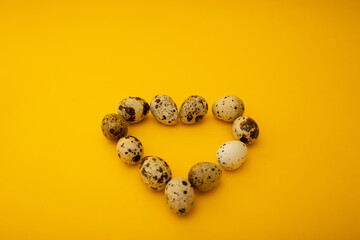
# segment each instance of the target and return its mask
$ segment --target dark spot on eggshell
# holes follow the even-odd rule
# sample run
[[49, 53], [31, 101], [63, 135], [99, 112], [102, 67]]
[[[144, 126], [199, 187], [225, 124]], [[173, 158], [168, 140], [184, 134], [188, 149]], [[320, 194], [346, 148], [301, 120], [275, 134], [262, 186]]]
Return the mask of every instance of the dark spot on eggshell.
[[256, 129], [250, 132], [250, 137], [253, 139], [257, 139], [259, 134], [259, 130], [257, 127]]
[[162, 174], [158, 180], [157, 183], [163, 183], [165, 178], [166, 180], [168, 178], [168, 174], [166, 172]]
[[189, 184], [185, 181], [182, 181], [182, 183], [185, 187], [186, 186]]
[[249, 132], [251, 130], [251, 126], [247, 124], [241, 123], [240, 125], [240, 129], [244, 131]]
[[190, 122], [193, 118], [192, 114], [190, 113], [188, 113], [186, 117], [187, 121]]
[[140, 159], [141, 158], [140, 155], [137, 155], [132, 158], [132, 159], [134, 162], [138, 162]]
[[204, 118], [204, 115], [200, 115], [196, 117], [195, 120], [197, 122], [198, 122]]
[[143, 116], [147, 115], [150, 109], [150, 107], [148, 103], [147, 102], [143, 102], [143, 114], [142, 112]]
[[131, 107], [125, 107], [121, 105], [119, 107], [120, 112], [121, 111], [123, 111], [124, 110], [128, 116], [126, 118], [127, 121], [132, 122], [135, 120], [135, 109]]
[[249, 140], [245, 137], [247, 136], [242, 136], [240, 139], [240, 141], [245, 143], [249, 143]]
[[177, 211], [180, 213], [185, 213], [185, 208], [182, 208]]
[[249, 118], [246, 119], [246, 120], [240, 123], [240, 128], [245, 131], [249, 132], [252, 128], [256, 128], [254, 129], [258, 128], [257, 124], [253, 119]]

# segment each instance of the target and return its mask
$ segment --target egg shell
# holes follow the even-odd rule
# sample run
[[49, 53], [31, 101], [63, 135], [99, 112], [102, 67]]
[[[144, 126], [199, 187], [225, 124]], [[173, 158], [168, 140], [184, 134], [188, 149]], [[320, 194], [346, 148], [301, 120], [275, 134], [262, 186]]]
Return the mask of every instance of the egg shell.
[[166, 95], [156, 95], [152, 100], [150, 104], [150, 109], [152, 114], [155, 118], [157, 120], [161, 123], [165, 124], [166, 125], [172, 125], [176, 124], [178, 117], [178, 111], [177, 106], [171, 97], [170, 97]]
[[131, 123], [135, 123], [140, 121], [143, 120], [148, 113], [150, 108], [148, 103], [143, 99], [138, 97], [127, 97], [120, 102], [118, 108], [118, 112], [120, 116], [121, 116], [127, 121]]
[[141, 142], [136, 137], [132, 136], [128, 136], [120, 138], [117, 144], [117, 153], [119, 158], [125, 163], [130, 165], [134, 165], [138, 163], [142, 157], [143, 155], [143, 146]]
[[222, 175], [222, 171], [218, 165], [210, 162], [200, 162], [196, 164], [190, 169], [190, 170], [188, 174], [188, 178], [193, 187], [198, 190], [203, 192], [213, 190], [219, 183]]
[[120, 116], [117, 114], [113, 113], [111, 114], [107, 114], [102, 120], [101, 128], [103, 133], [106, 138], [112, 141], [116, 141], [120, 138], [126, 136], [128, 131], [128, 127], [126, 121]]
[[243, 164], [247, 157], [247, 145], [242, 142], [236, 140], [232, 140], [227, 142], [220, 146], [217, 152], [217, 159], [221, 167], [222, 167], [226, 170], [234, 170], [238, 168]]
[[185, 100], [181, 106], [179, 113], [179, 117], [182, 122], [186, 124], [192, 124], [196, 123], [200, 121], [204, 118], [207, 113], [208, 109], [208, 105], [206, 101], [203, 97], [196, 95], [194, 95], [189, 97]]
[[227, 95], [229, 96], [224, 96], [220, 98], [213, 104], [212, 108], [212, 112], [216, 118], [217, 118], [226, 122], [233, 122], [237, 117], [242, 116], [245, 108], [243, 103], [241, 99], [235, 96]]
[[233, 123], [232, 129], [233, 135], [236, 139], [238, 139], [242, 142], [246, 143], [247, 144], [252, 144], [258, 139], [259, 133], [259, 128], [256, 122], [251, 118], [246, 116], [242, 116], [242, 117], [237, 118]]
[[145, 185], [154, 190], [155, 190], [159, 191], [164, 189], [167, 183], [171, 180], [172, 174], [172, 173], [168, 164], [162, 159], [158, 157], [154, 156], [146, 156], [141, 160], [140, 165], [140, 175], [142, 180], [145, 184]]
[[190, 182], [187, 179], [183, 178], [174, 178], [166, 185], [165, 192], [166, 201], [172, 211], [173, 210], [176, 214], [181, 215], [187, 215], [192, 208], [194, 203], [195, 195], [194, 190], [191, 186]]

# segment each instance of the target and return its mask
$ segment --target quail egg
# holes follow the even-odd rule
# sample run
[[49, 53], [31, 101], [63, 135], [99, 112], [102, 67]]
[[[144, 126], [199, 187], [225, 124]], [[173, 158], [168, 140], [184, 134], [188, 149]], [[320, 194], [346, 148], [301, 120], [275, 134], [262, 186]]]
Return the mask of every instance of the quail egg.
[[198, 122], [202, 120], [207, 113], [208, 109], [208, 105], [206, 101], [203, 97], [197, 95], [193, 95], [186, 99], [183, 103], [180, 109], [179, 114], [180, 119], [183, 123], [188, 124], [193, 124]]
[[187, 215], [193, 206], [195, 197], [194, 189], [191, 186], [190, 182], [187, 179], [183, 178], [174, 178], [167, 184], [165, 190], [165, 194], [166, 200], [169, 206], [173, 211], [179, 215]]
[[142, 157], [143, 155], [143, 146], [142, 144], [136, 137], [132, 136], [128, 136], [120, 138], [117, 144], [117, 153], [119, 158], [125, 163], [130, 165], [134, 165], [138, 163]]
[[142, 181], [149, 187], [154, 190], [158, 190], [159, 191], [164, 189], [166, 185], [170, 180], [172, 176], [172, 173], [168, 164], [162, 159], [158, 157], [154, 156], [146, 156], [141, 160], [140, 167], [140, 173]]
[[217, 152], [217, 158], [218, 162], [222, 168], [223, 167], [226, 170], [234, 170], [240, 167], [246, 159], [247, 155], [247, 146], [242, 142], [236, 140], [232, 140], [227, 142], [220, 146]]
[[212, 109], [212, 111], [215, 117], [226, 122], [231, 122], [235, 121], [236, 118], [243, 115], [244, 109], [244, 105], [241, 99], [235, 96], [224, 96], [220, 98], [213, 104]]
[[259, 133], [259, 128], [257, 124], [252, 118], [246, 116], [242, 116], [238, 118], [233, 122], [232, 131], [235, 138], [247, 144], [251, 144], [255, 142], [257, 140]]
[[120, 138], [126, 136], [128, 129], [127, 123], [126, 122], [122, 117], [117, 114], [106, 114], [102, 121], [101, 128], [103, 133], [106, 138], [112, 141], [116, 141]]
[[193, 187], [198, 190], [203, 192], [213, 190], [219, 183], [222, 175], [222, 171], [219, 166], [213, 163], [209, 162], [200, 162], [196, 164], [190, 169], [190, 170], [188, 174], [188, 178]]
[[139, 122], [139, 121], [143, 120], [149, 111], [150, 108], [148, 103], [143, 99], [138, 97], [127, 97], [121, 101], [118, 107], [118, 111], [119, 115], [123, 117], [126, 121], [133, 123]]
[[172, 98], [166, 95], [156, 95], [152, 100], [150, 104], [150, 109], [152, 114], [155, 118], [157, 120], [162, 123], [166, 125], [172, 125], [176, 124], [178, 117], [178, 111], [177, 106], [173, 100], [172, 99]]

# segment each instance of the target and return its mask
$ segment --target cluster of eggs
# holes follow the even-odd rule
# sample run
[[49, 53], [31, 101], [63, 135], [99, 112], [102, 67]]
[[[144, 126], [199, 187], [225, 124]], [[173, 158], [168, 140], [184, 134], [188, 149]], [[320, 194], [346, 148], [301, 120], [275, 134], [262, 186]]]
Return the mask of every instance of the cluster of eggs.
[[[185, 215], [189, 212], [193, 205], [195, 196], [194, 189], [204, 192], [212, 190], [219, 184], [222, 174], [222, 170], [217, 164], [210, 162], [200, 162], [196, 164], [190, 169], [187, 179], [183, 178], [172, 178], [172, 173], [168, 163], [159, 157], [155, 156], [147, 156], [143, 157], [144, 153], [142, 144], [139, 139], [133, 136], [127, 136], [128, 123], [134, 123], [142, 121], [150, 110], [155, 119], [161, 123], [167, 125], [175, 125], [178, 119], [185, 124], [193, 124], [202, 120], [208, 112], [208, 105], [206, 101], [203, 97], [195, 95], [191, 96], [184, 101], [179, 110], [172, 98], [166, 95], [157, 95], [151, 100], [150, 106], [144, 99], [137, 97], [128, 97], [122, 100], [118, 107], [118, 114], [109, 114], [104, 117], [101, 125], [104, 136], [110, 140], [117, 141], [117, 153], [119, 157], [125, 164], [134, 165], [140, 163], [140, 176], [145, 185], [154, 190], [160, 191], [165, 189], [165, 196], [169, 207], [179, 215]], [[243, 116], [244, 110], [244, 105], [241, 99], [235, 96], [225, 96], [218, 99], [212, 106], [212, 111], [215, 117], [226, 122], [233, 122], [232, 127], [233, 135], [237, 140], [229, 141], [223, 144], [218, 148], [216, 156], [219, 164], [224, 170], [234, 170], [240, 167], [246, 159], [247, 155], [247, 144], [252, 144], [257, 140], [259, 133], [259, 129], [257, 124], [251, 117]]]

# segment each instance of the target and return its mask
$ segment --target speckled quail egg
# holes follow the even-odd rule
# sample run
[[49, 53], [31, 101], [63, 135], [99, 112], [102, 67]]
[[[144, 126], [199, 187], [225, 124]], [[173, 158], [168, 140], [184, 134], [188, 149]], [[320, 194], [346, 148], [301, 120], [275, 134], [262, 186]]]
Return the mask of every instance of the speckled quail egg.
[[209, 191], [215, 188], [219, 183], [222, 175], [222, 171], [219, 166], [213, 163], [209, 162], [200, 162], [196, 164], [195, 164], [190, 170], [188, 174], [188, 178], [190, 182], [194, 188], [200, 191]]
[[240, 167], [246, 159], [247, 155], [247, 146], [242, 142], [236, 140], [232, 140], [227, 142], [220, 146], [217, 152], [217, 159], [221, 167], [222, 167], [226, 170], [234, 170]]
[[202, 120], [207, 113], [208, 109], [208, 105], [206, 101], [203, 97], [197, 95], [193, 95], [186, 99], [181, 106], [179, 113], [180, 120], [184, 123], [187, 124], [193, 124]]
[[246, 116], [242, 116], [242, 117], [237, 118], [233, 123], [232, 129], [233, 135], [235, 138], [247, 144], [251, 144], [255, 142], [257, 140], [259, 133], [259, 128], [256, 122], [251, 118]]
[[116, 141], [120, 138], [126, 136], [128, 129], [127, 123], [126, 122], [122, 117], [117, 114], [108, 114], [103, 118], [102, 122], [101, 127], [103, 133], [106, 138], [112, 141]]
[[241, 99], [235, 96], [224, 96], [220, 98], [213, 104], [212, 109], [212, 111], [215, 117], [226, 122], [231, 122], [235, 121], [236, 118], [243, 115], [244, 109], [244, 105]]
[[173, 100], [172, 99], [172, 98], [166, 95], [156, 95], [152, 100], [150, 104], [150, 109], [152, 114], [155, 118], [157, 120], [162, 123], [166, 125], [172, 125], [176, 124], [178, 117], [178, 111], [177, 106]]
[[154, 156], [146, 156], [141, 160], [140, 167], [140, 173], [142, 181], [149, 187], [154, 190], [163, 190], [168, 182], [169, 182], [172, 176], [172, 173], [168, 164], [162, 159], [158, 157]]
[[165, 196], [168, 204], [170, 208], [171, 209], [179, 215], [187, 215], [193, 206], [195, 197], [194, 189], [191, 186], [190, 182], [187, 179], [183, 178], [174, 178], [166, 185], [165, 192]]
[[143, 146], [142, 144], [136, 137], [132, 136], [128, 136], [120, 138], [117, 144], [117, 153], [119, 158], [125, 163], [130, 165], [134, 165], [138, 163], [142, 157], [143, 155]]
[[149, 111], [150, 108], [148, 103], [143, 99], [138, 97], [127, 97], [120, 102], [118, 107], [118, 111], [119, 115], [123, 117], [126, 121], [133, 123], [139, 122], [139, 121], [143, 120]]

